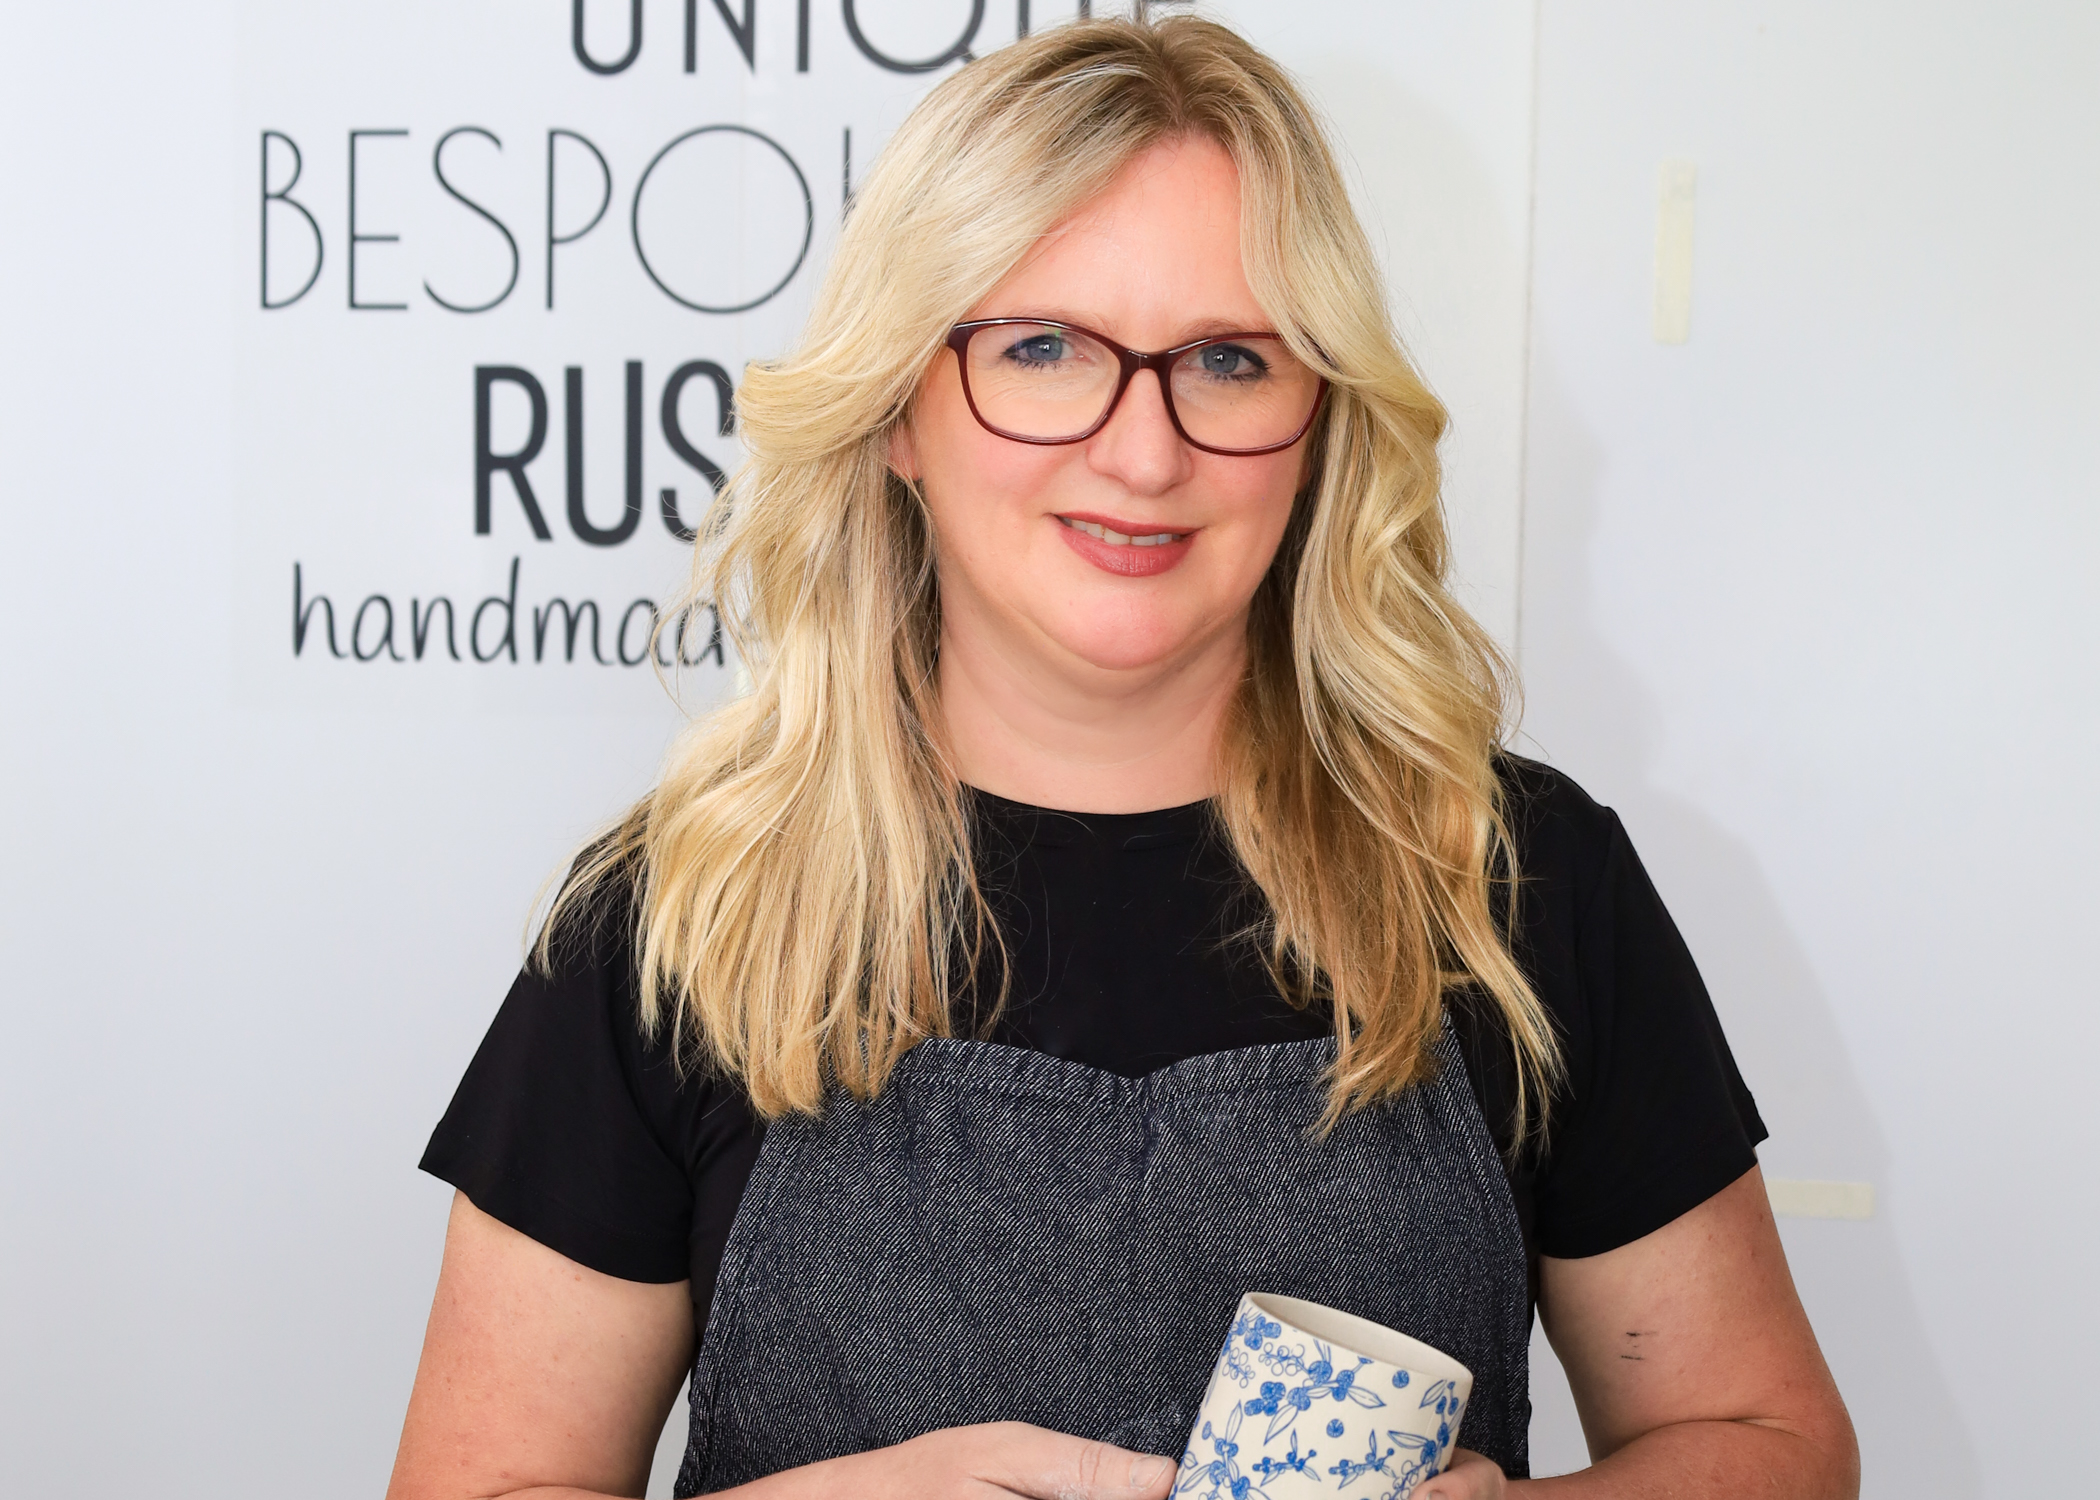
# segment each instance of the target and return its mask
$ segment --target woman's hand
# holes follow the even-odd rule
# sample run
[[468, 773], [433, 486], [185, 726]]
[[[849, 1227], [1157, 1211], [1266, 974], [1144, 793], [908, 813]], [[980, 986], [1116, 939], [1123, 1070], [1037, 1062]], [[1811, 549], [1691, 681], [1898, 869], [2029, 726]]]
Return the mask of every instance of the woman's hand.
[[1164, 1500], [1177, 1470], [1173, 1461], [1017, 1422], [998, 1422], [936, 1431], [903, 1443], [785, 1472], [727, 1493], [743, 1500], [981, 1500]]
[[1420, 1484], [1413, 1492], [1413, 1500], [1503, 1500], [1512, 1493], [1512, 1488], [1499, 1466], [1482, 1455], [1462, 1447], [1455, 1450], [1451, 1462], [1444, 1472]]

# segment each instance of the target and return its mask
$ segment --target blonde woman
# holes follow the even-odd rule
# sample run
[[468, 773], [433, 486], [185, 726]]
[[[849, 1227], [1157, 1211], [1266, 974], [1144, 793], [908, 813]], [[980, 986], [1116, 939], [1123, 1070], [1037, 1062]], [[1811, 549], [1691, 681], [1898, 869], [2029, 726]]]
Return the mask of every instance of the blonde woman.
[[[1447, 590], [1436, 447], [1445, 417], [1395, 343], [1367, 244], [1309, 109], [1273, 63], [1215, 24], [1076, 23], [973, 62], [929, 94], [866, 181], [799, 349], [748, 376], [740, 402], [749, 456], [702, 541], [697, 586], [735, 618], [752, 690], [691, 728], [654, 792], [580, 859], [423, 1163], [461, 1189], [391, 1492], [396, 1500], [639, 1495], [669, 1403], [690, 1374], [691, 1435], [678, 1490], [749, 1497], [1142, 1497], [1262, 1493], [1213, 1467], [1175, 1463], [1235, 1299], [1251, 1287], [1311, 1297], [1403, 1329], [1459, 1357], [1477, 1376], [1453, 1467], [1418, 1496], [1855, 1494], [1851, 1429], [1789, 1280], [1753, 1156], [1763, 1132], [1688, 956], [1613, 817], [1552, 771], [1502, 754], [1500, 663]], [[1565, 1479], [1526, 1482], [1527, 1344], [1535, 1304], [1571, 1376], [1597, 1465]]]

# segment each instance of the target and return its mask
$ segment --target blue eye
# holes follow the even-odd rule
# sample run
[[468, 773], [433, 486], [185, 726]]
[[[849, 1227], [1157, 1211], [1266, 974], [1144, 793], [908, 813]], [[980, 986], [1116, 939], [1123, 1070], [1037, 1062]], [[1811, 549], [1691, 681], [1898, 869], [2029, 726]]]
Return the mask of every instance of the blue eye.
[[1205, 376], [1234, 381], [1256, 380], [1268, 373], [1269, 367], [1266, 361], [1246, 346], [1237, 344], [1210, 345], [1197, 353], [1198, 367]]
[[1067, 352], [1066, 336], [1057, 332], [1046, 332], [1018, 341], [1007, 349], [1007, 357], [1023, 364], [1043, 364], [1056, 362], [1064, 358]]

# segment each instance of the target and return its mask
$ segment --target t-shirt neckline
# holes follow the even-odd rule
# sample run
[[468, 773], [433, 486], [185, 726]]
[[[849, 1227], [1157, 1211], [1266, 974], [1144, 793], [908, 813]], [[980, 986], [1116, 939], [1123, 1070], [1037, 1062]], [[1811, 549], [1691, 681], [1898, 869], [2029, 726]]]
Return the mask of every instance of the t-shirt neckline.
[[1102, 813], [1050, 808], [1013, 800], [966, 784], [964, 789], [982, 820], [1017, 845], [1134, 849], [1193, 842], [1209, 829], [1213, 802], [1209, 799], [1158, 809], [1125, 813]]

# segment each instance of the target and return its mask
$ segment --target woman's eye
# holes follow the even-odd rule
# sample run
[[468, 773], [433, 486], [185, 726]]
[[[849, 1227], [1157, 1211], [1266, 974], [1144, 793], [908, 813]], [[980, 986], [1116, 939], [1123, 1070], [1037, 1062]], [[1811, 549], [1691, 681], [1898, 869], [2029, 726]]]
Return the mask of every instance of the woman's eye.
[[1208, 376], [1238, 380], [1255, 379], [1267, 373], [1267, 364], [1253, 351], [1238, 345], [1214, 345], [1201, 350], [1198, 356], [1202, 372]]
[[1067, 348], [1065, 338], [1059, 334], [1041, 334], [1017, 342], [1008, 349], [1008, 357], [1025, 364], [1051, 363], [1065, 358]]

